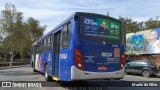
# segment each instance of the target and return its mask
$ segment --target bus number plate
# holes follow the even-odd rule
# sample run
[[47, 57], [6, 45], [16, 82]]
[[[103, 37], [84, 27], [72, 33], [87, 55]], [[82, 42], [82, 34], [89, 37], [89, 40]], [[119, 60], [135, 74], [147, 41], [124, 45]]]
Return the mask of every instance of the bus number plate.
[[97, 70], [107, 70], [107, 67], [103, 66], [101, 66], [97, 68], [99, 69]]

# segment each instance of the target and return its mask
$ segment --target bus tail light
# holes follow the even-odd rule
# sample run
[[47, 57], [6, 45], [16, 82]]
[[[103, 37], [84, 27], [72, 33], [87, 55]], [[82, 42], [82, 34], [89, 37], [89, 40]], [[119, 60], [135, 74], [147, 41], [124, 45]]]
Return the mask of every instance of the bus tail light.
[[76, 49], [74, 49], [74, 53], [75, 65], [78, 69], [83, 70], [84, 70], [84, 65], [82, 57], [82, 54], [80, 50]]
[[123, 52], [120, 62], [120, 67], [123, 68], [124, 66], [125, 60], [125, 56]]

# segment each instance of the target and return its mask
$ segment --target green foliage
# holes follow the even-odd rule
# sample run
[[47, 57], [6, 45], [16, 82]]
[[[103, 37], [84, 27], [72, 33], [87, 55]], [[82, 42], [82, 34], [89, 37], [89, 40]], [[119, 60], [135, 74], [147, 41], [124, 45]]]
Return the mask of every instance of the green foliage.
[[124, 26], [125, 33], [136, 32], [140, 30], [141, 30], [139, 26], [140, 26], [140, 23], [136, 22], [138, 21], [133, 21], [133, 19], [125, 17], [125, 18], [120, 17], [120, 18], [118, 19], [123, 20], [124, 24], [123, 22]]
[[46, 29], [46, 25], [42, 27], [39, 25], [39, 21], [35, 20], [35, 19], [31, 17], [26, 21], [28, 22], [24, 24], [25, 31], [24, 32], [26, 37], [30, 38], [32, 41], [36, 41], [38, 39], [42, 36], [45, 29]]
[[18, 11], [17, 10], [15, 6], [15, 5], [10, 4], [6, 4], [4, 10], [2, 10], [0, 20], [0, 38], [1, 44], [0, 44], [2, 49], [7, 52], [10, 51], [14, 52], [15, 56], [18, 53], [20, 53], [22, 57], [22, 58], [28, 56], [28, 50], [29, 50], [32, 43], [34, 42], [43, 35], [44, 30], [45, 32], [46, 26], [40, 26], [39, 21], [34, 19], [35, 18], [30, 17], [25, 23], [23, 20], [23, 13]]
[[160, 22], [159, 17], [154, 18], [156, 19], [151, 18], [148, 20], [144, 22], [133, 21], [133, 20], [134, 19], [130, 18], [125, 17], [125, 18], [120, 17], [118, 18], [124, 22], [124, 27], [125, 33], [134, 33], [139, 31], [151, 29], [155, 28], [159, 28], [160, 26]]
[[155, 19], [151, 18], [147, 21], [145, 22], [146, 28], [147, 29], [159, 28], [160, 27], [160, 23], [158, 15]]

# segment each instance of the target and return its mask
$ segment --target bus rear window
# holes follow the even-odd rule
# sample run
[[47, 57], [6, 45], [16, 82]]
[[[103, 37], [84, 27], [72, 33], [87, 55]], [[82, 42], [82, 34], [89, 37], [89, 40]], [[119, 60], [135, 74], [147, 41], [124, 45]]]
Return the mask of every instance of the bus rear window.
[[86, 16], [81, 16], [81, 32], [80, 30], [81, 35], [91, 38], [97, 39], [108, 40], [120, 40], [120, 39], [121, 23], [117, 21], [105, 19], [105, 18], [92, 17]]

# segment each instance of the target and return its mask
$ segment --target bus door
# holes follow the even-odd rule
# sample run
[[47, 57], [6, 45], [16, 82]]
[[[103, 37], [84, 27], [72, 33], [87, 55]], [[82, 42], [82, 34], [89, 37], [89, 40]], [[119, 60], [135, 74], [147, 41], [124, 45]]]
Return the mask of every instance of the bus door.
[[54, 46], [54, 53], [53, 51], [54, 57], [53, 65], [54, 69], [53, 68], [54, 72], [53, 70], [54, 76], [58, 77], [59, 69], [59, 59], [60, 47], [61, 33], [61, 31], [58, 31], [58, 32], [54, 34], [54, 43], [53, 48]]

